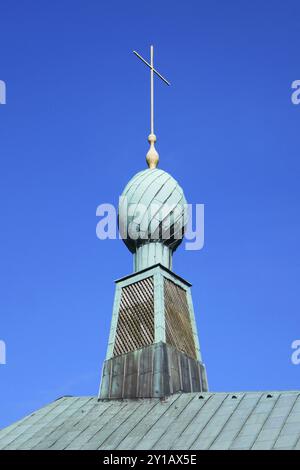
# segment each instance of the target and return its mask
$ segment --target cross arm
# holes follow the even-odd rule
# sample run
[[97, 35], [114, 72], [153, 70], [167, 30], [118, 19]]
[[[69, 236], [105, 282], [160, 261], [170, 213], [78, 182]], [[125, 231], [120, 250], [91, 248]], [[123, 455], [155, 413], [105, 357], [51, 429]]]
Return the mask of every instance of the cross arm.
[[170, 86], [170, 82], [165, 79], [160, 73], [145, 60], [140, 54], [135, 51], [132, 52], [143, 62], [151, 69], [152, 69], [154, 73], [162, 79], [166, 84]]

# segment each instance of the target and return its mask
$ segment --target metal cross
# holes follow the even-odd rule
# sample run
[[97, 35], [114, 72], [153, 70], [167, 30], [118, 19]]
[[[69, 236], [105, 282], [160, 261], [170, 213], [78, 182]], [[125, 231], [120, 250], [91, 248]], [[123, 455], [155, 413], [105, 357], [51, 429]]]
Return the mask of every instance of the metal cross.
[[154, 53], [154, 49], [152, 45], [150, 47], [150, 63], [147, 62], [140, 54], [135, 51], [132, 52], [143, 62], [150, 68], [150, 120], [150, 124], [151, 134], [154, 134], [154, 73], [164, 82], [168, 85], [170, 85], [170, 84], [154, 67], [153, 59]]

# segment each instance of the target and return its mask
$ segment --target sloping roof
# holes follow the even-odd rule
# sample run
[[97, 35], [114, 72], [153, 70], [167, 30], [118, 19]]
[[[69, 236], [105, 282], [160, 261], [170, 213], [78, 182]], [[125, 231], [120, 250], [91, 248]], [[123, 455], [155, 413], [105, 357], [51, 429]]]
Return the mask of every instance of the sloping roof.
[[20, 421], [0, 431], [0, 449], [135, 449], [181, 449], [300, 449], [300, 391], [284, 392], [210, 393], [186, 393], [174, 395], [163, 401], [155, 399], [112, 401], [97, 401], [97, 397], [64, 397], [46, 406]]

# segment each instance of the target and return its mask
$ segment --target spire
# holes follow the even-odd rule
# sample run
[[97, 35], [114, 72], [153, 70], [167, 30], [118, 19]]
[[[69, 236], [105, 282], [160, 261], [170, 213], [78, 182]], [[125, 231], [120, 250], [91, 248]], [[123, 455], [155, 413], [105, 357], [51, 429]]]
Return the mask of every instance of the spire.
[[154, 49], [152, 44], [150, 47], [150, 64], [139, 54], [135, 51], [133, 51], [136, 56], [150, 68], [150, 134], [148, 138], [148, 142], [150, 143], [150, 148], [146, 156], [146, 159], [149, 169], [153, 169], [157, 167], [159, 160], [159, 155], [155, 148], [154, 144], [156, 141], [156, 136], [154, 133], [154, 73], [165, 83], [170, 86], [170, 84], [154, 67]]
[[179, 392], [202, 392], [208, 390], [205, 366], [202, 361], [191, 295], [191, 284], [180, 277], [172, 271], [172, 254], [182, 241], [187, 221], [187, 203], [182, 189], [171, 175], [160, 169], [152, 171], [157, 166], [159, 157], [155, 147], [156, 137], [154, 131], [154, 72], [166, 83], [170, 84], [153, 67], [153, 45], [149, 64], [136, 51], [135, 53], [150, 69], [151, 98], [150, 103], [150, 134], [148, 138], [150, 146], [146, 159], [150, 170], [139, 171], [126, 185], [119, 202], [118, 219], [121, 237], [129, 250], [133, 253], [134, 263], [134, 272], [116, 281], [115, 299], [106, 359], [103, 368], [99, 399], [112, 399], [163, 398]]

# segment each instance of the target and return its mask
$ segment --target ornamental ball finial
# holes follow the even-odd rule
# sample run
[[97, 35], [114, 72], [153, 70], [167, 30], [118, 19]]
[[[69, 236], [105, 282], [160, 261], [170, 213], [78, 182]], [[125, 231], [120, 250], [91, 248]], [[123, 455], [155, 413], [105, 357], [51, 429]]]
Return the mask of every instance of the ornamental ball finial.
[[154, 169], [157, 167], [159, 160], [159, 155], [155, 148], [154, 143], [155, 145], [156, 139], [156, 135], [152, 133], [148, 136], [148, 141], [150, 144], [150, 148], [146, 156], [146, 159], [149, 169]]

